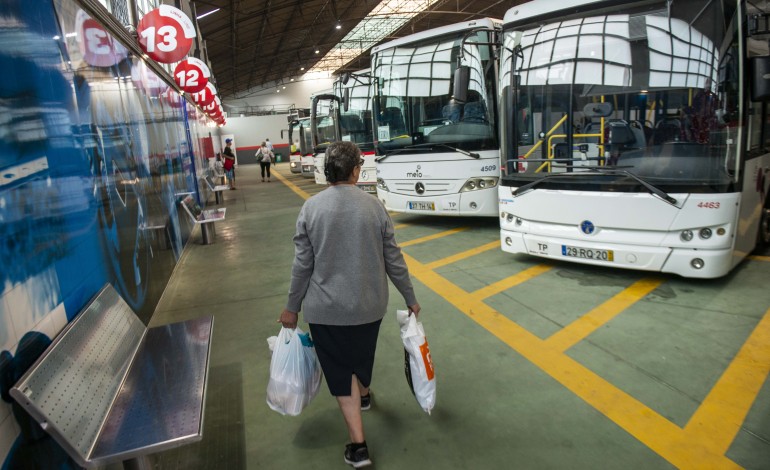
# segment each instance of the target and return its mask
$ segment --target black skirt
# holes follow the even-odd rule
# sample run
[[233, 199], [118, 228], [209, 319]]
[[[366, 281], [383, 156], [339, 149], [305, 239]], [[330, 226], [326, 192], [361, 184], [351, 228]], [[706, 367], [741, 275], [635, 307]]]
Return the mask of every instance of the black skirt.
[[309, 324], [311, 334], [315, 347], [329, 390], [333, 396], [351, 396], [352, 375], [355, 374], [364, 387], [369, 387], [372, 377], [372, 372], [379, 329], [382, 319], [375, 322], [366, 324], [349, 326]]

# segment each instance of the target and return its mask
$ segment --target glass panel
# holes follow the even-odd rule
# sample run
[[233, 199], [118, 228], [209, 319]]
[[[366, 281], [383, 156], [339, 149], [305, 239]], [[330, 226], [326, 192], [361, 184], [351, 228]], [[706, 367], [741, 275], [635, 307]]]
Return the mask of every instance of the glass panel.
[[[502, 151], [507, 175], [531, 180], [555, 173], [572, 173], [608, 166], [621, 167], [657, 184], [674, 187], [688, 186], [695, 191], [726, 191], [735, 180], [740, 108], [738, 88], [737, 38], [728, 34], [724, 18], [732, 18], [734, 10], [725, 10], [724, 3], [705, 0], [692, 0], [669, 3], [624, 5], [628, 14], [581, 18], [577, 15], [524, 26], [504, 32], [500, 79], [500, 95], [503, 105], [503, 128], [513, 133]], [[584, 179], [569, 178], [569, 184], [596, 184], [595, 172]], [[619, 176], [617, 184], [637, 191], [639, 185]], [[548, 184], [557, 186], [568, 179], [549, 180]], [[759, 145], [759, 126], [752, 142]], [[512, 82], [511, 72], [520, 78]], [[516, 93], [511, 88], [517, 81]]]
[[[475, 151], [486, 148], [496, 148], [493, 96], [494, 88], [494, 69], [489, 45], [490, 39], [488, 32], [478, 32], [463, 41], [466, 31], [460, 31], [449, 35], [426, 40], [415, 44], [382, 51], [374, 57], [374, 81], [377, 85], [374, 115], [376, 135], [378, 142], [378, 153], [383, 154], [391, 150], [409, 145], [425, 145], [424, 151], [447, 152], [446, 145]], [[453, 100], [451, 87], [454, 71], [461, 66], [467, 66], [469, 71], [468, 97], [464, 103]], [[429, 147], [430, 143], [445, 144], [441, 146]]]

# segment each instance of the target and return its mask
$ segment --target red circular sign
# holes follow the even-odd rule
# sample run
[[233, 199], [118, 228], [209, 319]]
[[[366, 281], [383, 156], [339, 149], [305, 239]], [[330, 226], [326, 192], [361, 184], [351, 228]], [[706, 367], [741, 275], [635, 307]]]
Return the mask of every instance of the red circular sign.
[[113, 38], [98, 22], [90, 17], [83, 10], [79, 10], [77, 16], [76, 21], [77, 35], [77, 39], [81, 55], [84, 61], [90, 65], [98, 67], [109, 67], [118, 63], [127, 57], [128, 50]]
[[192, 45], [192, 40], [195, 36], [194, 26], [188, 17], [179, 9], [166, 5], [161, 5], [143, 17], [137, 28], [139, 43], [143, 51], [156, 61], [162, 63], [171, 63], [180, 61], [186, 56]]
[[193, 94], [193, 99], [199, 106], [204, 107], [213, 101], [217, 93], [215, 88], [211, 82], [209, 82], [204, 89], [197, 93]]
[[173, 75], [176, 82], [183, 91], [190, 93], [197, 93], [204, 89], [208, 83], [210, 72], [205, 63], [198, 59], [194, 58], [187, 58], [179, 63], [175, 68]]
[[208, 113], [210, 116], [217, 108], [217, 104], [216, 102], [212, 100], [209, 104], [203, 107], [204, 111]]

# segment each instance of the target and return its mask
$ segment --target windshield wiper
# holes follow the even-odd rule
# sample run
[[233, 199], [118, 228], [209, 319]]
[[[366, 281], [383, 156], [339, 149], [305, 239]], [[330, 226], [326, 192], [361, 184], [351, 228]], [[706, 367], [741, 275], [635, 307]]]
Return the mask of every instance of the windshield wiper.
[[415, 144], [396, 149], [381, 156], [376, 158], [375, 161], [379, 162], [392, 155], [410, 150], [432, 150], [433, 147], [443, 147], [479, 160], [480, 156], [478, 153], [466, 151], [443, 143], [425, 143], [423, 144]]
[[374, 159], [377, 162], [381, 161], [390, 156], [410, 150], [430, 150], [430, 148], [415, 148], [419, 146], [410, 145], [410, 146], [403, 147], [392, 150]]
[[446, 144], [440, 143], [436, 143], [434, 144], [421, 144], [424, 145], [428, 145], [442, 147], [450, 149], [454, 151], [473, 158], [475, 159], [479, 159], [480, 158], [480, 154], [473, 152], [471, 152], [451, 146]]
[[595, 171], [549, 174], [539, 179], [526, 184], [513, 191], [512, 195], [516, 197], [530, 190], [545, 180], [554, 177], [565, 177], [609, 175], [623, 175], [633, 179], [643, 186], [650, 193], [670, 204], [676, 206], [677, 200], [664, 191], [649, 183], [640, 177], [633, 173], [624, 169], [614, 168], [610, 169], [597, 166], [590, 169]]

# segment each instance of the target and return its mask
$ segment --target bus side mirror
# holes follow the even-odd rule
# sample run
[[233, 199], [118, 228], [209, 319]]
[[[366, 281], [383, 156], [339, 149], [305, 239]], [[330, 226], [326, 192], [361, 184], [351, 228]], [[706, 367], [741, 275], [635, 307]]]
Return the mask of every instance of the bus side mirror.
[[349, 110], [350, 96], [350, 88], [345, 88], [343, 93], [342, 102], [342, 106], [344, 111], [346, 112]]
[[756, 102], [770, 100], [770, 57], [766, 56], [762, 57], [753, 57], [750, 59], [751, 81], [751, 100]]
[[453, 99], [459, 103], [463, 103], [467, 101], [467, 98], [470, 80], [470, 66], [459, 66], [454, 73], [454, 78]]

